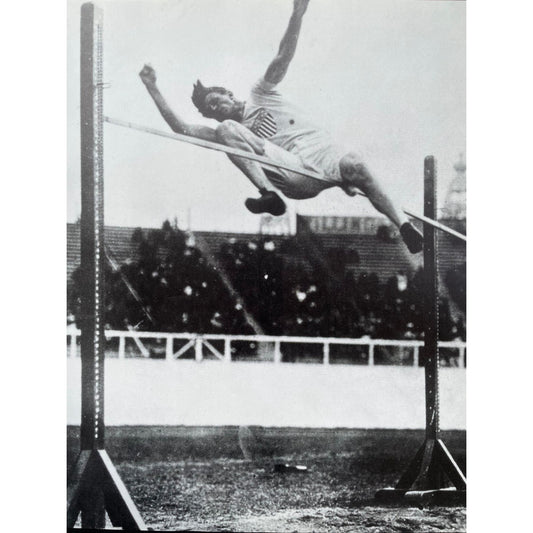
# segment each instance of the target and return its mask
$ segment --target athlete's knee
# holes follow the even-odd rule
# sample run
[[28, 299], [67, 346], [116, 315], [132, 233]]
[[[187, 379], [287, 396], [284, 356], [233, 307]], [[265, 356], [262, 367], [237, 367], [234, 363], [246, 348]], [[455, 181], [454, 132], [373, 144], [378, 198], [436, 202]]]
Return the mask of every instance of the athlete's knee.
[[373, 177], [365, 164], [361, 162], [360, 158], [354, 154], [346, 154], [340, 161], [339, 165], [341, 176], [344, 182], [350, 185], [353, 185], [359, 187], [363, 187], [367, 184], [373, 181]]
[[215, 131], [217, 141], [222, 144], [247, 151], [252, 151], [260, 155], [264, 155], [265, 149], [265, 140], [256, 136], [244, 126], [238, 122], [233, 120], [225, 120], [218, 125]]
[[229, 142], [233, 141], [237, 139], [241, 139], [240, 131], [241, 125], [233, 120], [225, 120], [218, 125], [215, 132], [217, 141], [225, 144]]

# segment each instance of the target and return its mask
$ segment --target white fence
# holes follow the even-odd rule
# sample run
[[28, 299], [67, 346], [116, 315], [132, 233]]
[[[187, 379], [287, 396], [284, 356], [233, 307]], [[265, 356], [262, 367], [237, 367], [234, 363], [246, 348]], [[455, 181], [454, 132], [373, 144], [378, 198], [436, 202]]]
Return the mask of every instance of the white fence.
[[[340, 338], [252, 335], [233, 335], [149, 332], [106, 330], [105, 335], [108, 345], [106, 352], [109, 356], [121, 359], [135, 357], [154, 358], [172, 360], [182, 358], [195, 359], [198, 363], [207, 358], [230, 362], [235, 360], [262, 361], [271, 361], [276, 364], [284, 362], [310, 362], [321, 363], [325, 365], [339, 363], [368, 365], [398, 365], [418, 367], [424, 344], [421, 340], [395, 340], [362, 338], [358, 339]], [[441, 365], [464, 368], [466, 363], [466, 342], [439, 342]], [[79, 356], [79, 341], [81, 333], [77, 328], [67, 332], [69, 358]]]

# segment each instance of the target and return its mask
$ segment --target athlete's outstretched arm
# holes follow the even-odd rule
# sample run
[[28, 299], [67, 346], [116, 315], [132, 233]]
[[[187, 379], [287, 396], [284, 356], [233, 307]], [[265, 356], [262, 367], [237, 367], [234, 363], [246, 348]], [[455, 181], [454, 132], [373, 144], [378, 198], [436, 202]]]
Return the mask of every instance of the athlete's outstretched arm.
[[302, 20], [310, 0], [294, 0], [293, 6], [293, 10], [288, 27], [281, 41], [278, 53], [269, 66], [264, 76], [265, 81], [275, 84], [281, 82], [285, 75], [295, 52], [300, 32]]
[[216, 141], [216, 136], [215, 129], [202, 125], [189, 124], [176, 115], [170, 107], [162, 95], [157, 86], [157, 80], [155, 70], [149, 65], [144, 65], [143, 69], [140, 71], [139, 75], [162, 116], [167, 123], [174, 132], [199, 138], [211, 141]]

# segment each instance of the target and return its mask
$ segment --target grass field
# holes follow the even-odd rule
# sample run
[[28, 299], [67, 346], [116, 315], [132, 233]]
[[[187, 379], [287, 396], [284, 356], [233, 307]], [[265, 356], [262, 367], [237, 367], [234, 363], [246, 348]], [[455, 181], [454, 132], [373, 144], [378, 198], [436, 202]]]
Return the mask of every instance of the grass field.
[[[376, 490], [395, 484], [424, 439], [424, 431], [266, 428], [256, 427], [126, 427], [106, 428], [106, 448], [147, 525], [154, 530], [322, 532], [413, 533], [466, 531], [466, 513], [464, 507], [412, 507], [377, 504], [373, 499]], [[443, 439], [463, 471], [466, 466], [466, 436], [464, 431], [442, 432]], [[79, 450], [79, 427], [67, 427], [67, 466], [72, 466]], [[278, 473], [273, 469], [276, 463], [300, 464], [307, 467], [306, 473]]]

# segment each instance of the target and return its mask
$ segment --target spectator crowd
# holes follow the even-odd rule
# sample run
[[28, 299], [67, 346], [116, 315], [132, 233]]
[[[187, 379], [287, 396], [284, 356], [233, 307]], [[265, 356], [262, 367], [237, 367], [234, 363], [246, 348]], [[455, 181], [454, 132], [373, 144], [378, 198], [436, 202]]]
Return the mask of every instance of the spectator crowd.
[[[258, 322], [266, 334], [307, 336], [362, 337], [389, 339], [420, 339], [423, 334], [423, 287], [421, 269], [412, 275], [400, 272], [386, 280], [380, 280], [375, 273], [365, 272], [355, 275], [348, 264], [339, 272], [339, 262], [325, 256], [324, 264], [331, 267], [331, 276], [326, 270], [313, 268], [313, 264], [290, 253], [297, 244], [294, 236], [275, 242], [272, 238], [255, 236], [247, 240], [227, 239], [209, 262], [178, 227], [166, 221], [160, 230], [136, 230], [132, 237], [137, 254], [118, 265], [113, 259], [111, 250], [107, 250], [105, 319], [106, 327], [114, 329], [135, 328], [141, 330], [205, 333], [248, 334], [255, 332], [246, 319], [246, 311]], [[441, 296], [439, 300], [439, 335], [441, 340], [465, 339], [466, 333], [461, 313], [454, 319], [447, 297]], [[79, 317], [79, 295], [82, 281], [79, 268], [73, 274], [68, 297], [69, 314]], [[464, 296], [465, 277], [455, 273], [446, 277], [454, 283], [450, 291]], [[236, 298], [223, 282], [220, 275], [222, 269], [241, 298]]]

